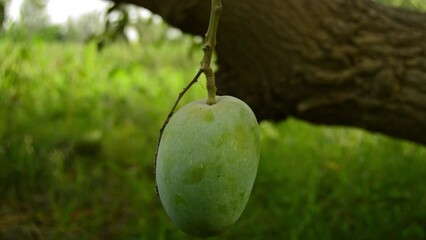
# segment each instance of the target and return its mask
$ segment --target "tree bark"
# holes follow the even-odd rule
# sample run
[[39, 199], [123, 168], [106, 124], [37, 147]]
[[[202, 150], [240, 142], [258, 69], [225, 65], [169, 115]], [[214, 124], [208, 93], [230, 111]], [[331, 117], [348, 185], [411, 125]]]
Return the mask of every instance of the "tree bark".
[[[224, 8], [219, 25], [217, 52], [219, 69], [217, 75], [218, 94], [229, 94], [240, 98], [251, 106], [259, 119], [281, 120], [291, 116], [314, 123], [321, 124], [354, 126], [426, 145], [426, 14], [397, 8], [386, 7], [368, 0], [265, 0], [261, 1], [233, 0], [222, 0]], [[188, 33], [203, 35], [207, 28], [210, 6], [210, 1], [192, 0], [121, 0], [145, 7], [160, 15], [169, 23]]]

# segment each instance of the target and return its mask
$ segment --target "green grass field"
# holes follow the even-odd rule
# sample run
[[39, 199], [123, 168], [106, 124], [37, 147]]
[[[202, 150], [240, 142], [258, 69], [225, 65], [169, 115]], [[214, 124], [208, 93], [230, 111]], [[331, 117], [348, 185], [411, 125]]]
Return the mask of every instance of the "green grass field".
[[[174, 226], [168, 219], [155, 192], [153, 158], [160, 127], [179, 92], [196, 73], [201, 56], [192, 52], [190, 44], [185, 39], [149, 46], [111, 45], [99, 54], [94, 45], [35, 42], [28, 44], [0, 39], [0, 239], [192, 239]], [[426, 239], [426, 148], [414, 144], [364, 132], [357, 129], [315, 126], [297, 120], [291, 119], [281, 123], [261, 122], [262, 155], [256, 183], [247, 207], [238, 223], [217, 239], [405, 239], [409, 240]], [[192, 88], [181, 104], [205, 96], [204, 80]]]

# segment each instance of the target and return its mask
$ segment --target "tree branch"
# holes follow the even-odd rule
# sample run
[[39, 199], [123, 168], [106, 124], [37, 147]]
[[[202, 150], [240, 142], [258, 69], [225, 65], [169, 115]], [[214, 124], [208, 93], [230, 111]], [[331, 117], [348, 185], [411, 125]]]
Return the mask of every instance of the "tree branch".
[[[250, 105], [259, 119], [283, 120], [290, 115], [313, 123], [354, 126], [420, 143], [426, 145], [426, 105], [426, 14], [407, 10], [383, 6], [368, 0], [272, 0], [266, 1], [224, 0], [223, 4], [227, 11], [222, 14], [218, 40], [221, 44], [217, 48], [219, 71], [216, 76], [219, 94], [229, 94], [240, 98]], [[186, 32], [201, 35], [207, 25], [210, 7], [208, 1], [186, 0], [128, 0], [127, 2], [138, 4], [158, 13], [168, 22]]]

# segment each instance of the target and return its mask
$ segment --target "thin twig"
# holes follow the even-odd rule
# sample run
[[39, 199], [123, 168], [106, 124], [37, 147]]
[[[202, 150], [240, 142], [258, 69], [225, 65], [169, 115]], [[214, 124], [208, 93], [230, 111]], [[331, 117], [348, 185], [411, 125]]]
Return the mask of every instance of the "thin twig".
[[167, 117], [160, 130], [160, 135], [158, 140], [157, 147], [155, 154], [154, 168], [154, 172], [155, 172], [159, 147], [162, 137], [164, 129], [165, 129], [174, 113], [176, 109], [178, 104], [187, 91], [191, 88], [193, 84], [195, 84], [198, 80], [203, 71], [200, 68], [197, 73], [190, 83], [180, 92], [171, 110], [167, 116]]

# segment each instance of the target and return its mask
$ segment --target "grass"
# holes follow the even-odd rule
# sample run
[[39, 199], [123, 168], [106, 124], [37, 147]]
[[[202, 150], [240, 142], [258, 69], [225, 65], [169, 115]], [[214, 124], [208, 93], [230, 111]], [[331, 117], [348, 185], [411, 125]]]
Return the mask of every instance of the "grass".
[[[171, 42], [153, 46], [130, 46], [114, 45], [99, 54], [93, 45], [35, 42], [28, 44], [0, 39], [0, 84], [0, 193], [0, 239], [193, 239], [177, 229], [168, 219], [155, 192], [153, 157], [160, 126], [178, 93], [196, 72], [200, 55], [189, 55], [191, 47], [187, 42]], [[368, 133], [357, 129], [315, 126], [293, 119], [281, 123], [261, 122], [262, 155], [255, 187], [246, 209], [238, 223], [218, 239], [426, 239], [426, 148], [410, 143]], [[183, 103], [205, 96], [205, 85], [201, 83], [194, 86], [185, 98]]]
[[[276, 208], [277, 219], [283, 219], [276, 224], [277, 233], [282, 229], [282, 222], [287, 222], [289, 231], [286, 235], [294, 239], [418, 239], [424, 238], [424, 231], [426, 199], [424, 195], [426, 181], [420, 178], [426, 171], [424, 150], [408, 143], [400, 142], [380, 136], [374, 136], [361, 131], [352, 129], [315, 127], [295, 121], [291, 121], [278, 126], [279, 132], [271, 132], [272, 139], [264, 140], [262, 162], [258, 182], [265, 184], [260, 191], [265, 192], [261, 195], [272, 195], [271, 199], [264, 200]], [[266, 159], [275, 159], [274, 163], [265, 163]], [[277, 191], [273, 189], [283, 189], [284, 192]], [[279, 198], [283, 202], [276, 202]]]

